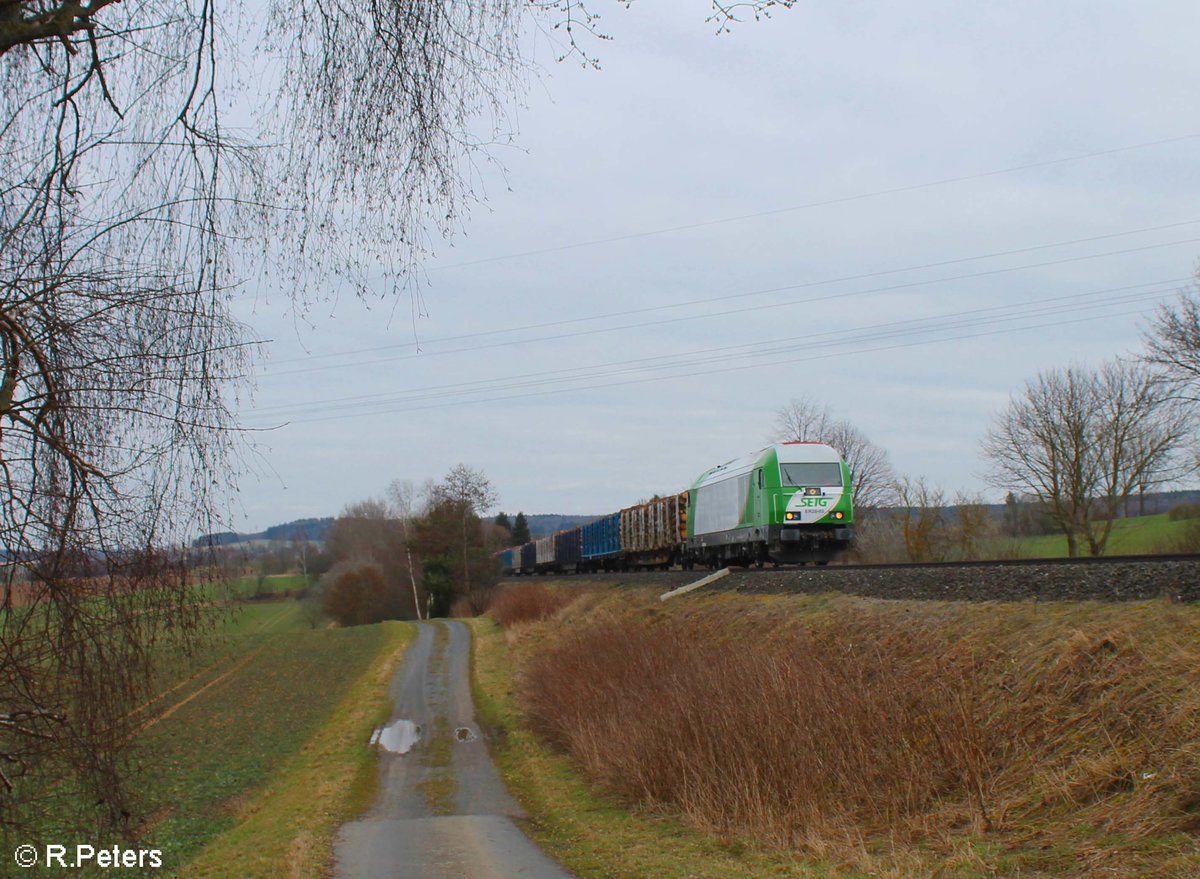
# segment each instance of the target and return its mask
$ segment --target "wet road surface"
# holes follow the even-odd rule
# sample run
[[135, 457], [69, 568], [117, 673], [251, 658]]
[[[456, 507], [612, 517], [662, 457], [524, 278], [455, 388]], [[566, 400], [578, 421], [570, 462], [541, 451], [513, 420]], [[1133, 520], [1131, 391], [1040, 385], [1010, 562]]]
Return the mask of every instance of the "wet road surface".
[[374, 746], [379, 749], [380, 781], [377, 802], [365, 816], [342, 827], [336, 845], [336, 879], [573, 879], [570, 875], [536, 847], [513, 822], [525, 815], [504, 788], [476, 725], [469, 681], [470, 633], [463, 623], [442, 621], [422, 624], [389, 688], [394, 709], [389, 725], [377, 734]]

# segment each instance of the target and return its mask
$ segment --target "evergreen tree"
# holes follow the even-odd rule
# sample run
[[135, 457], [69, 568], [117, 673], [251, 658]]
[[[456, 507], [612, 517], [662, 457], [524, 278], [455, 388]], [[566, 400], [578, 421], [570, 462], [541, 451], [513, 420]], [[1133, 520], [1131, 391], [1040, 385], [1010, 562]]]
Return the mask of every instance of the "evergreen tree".
[[501, 512], [495, 517], [494, 522], [496, 525], [505, 529], [511, 533], [513, 530], [513, 526], [506, 513]]
[[530, 538], [530, 533], [527, 521], [523, 512], [517, 512], [512, 530], [512, 537], [514, 544], [520, 545], [529, 542]]

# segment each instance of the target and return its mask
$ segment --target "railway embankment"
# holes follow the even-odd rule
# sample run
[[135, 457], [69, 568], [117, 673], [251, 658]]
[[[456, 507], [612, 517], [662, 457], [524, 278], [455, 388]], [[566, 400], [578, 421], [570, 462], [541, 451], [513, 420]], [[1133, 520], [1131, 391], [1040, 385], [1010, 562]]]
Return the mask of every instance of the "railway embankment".
[[[1200, 869], [1200, 689], [1200, 605], [1163, 596], [1161, 584], [1192, 569], [1151, 564], [1156, 580], [1109, 593], [1121, 564], [961, 566], [965, 576], [1013, 575], [1015, 600], [969, 600], [913, 600], [930, 586], [916, 579], [949, 569], [900, 568], [742, 572], [669, 602], [658, 597], [700, 572], [516, 582], [499, 592], [491, 614], [505, 629], [480, 628], [480, 675], [512, 665], [511, 677], [481, 686], [507, 707], [498, 723], [505, 776], [524, 796], [544, 842], [580, 877], [883, 876], [1144, 877], [1148, 879], [1191, 879]], [[863, 597], [829, 583], [876, 572], [892, 580], [881, 597]], [[1094, 587], [1037, 586], [1038, 576], [1083, 570], [1110, 578]], [[965, 580], [964, 594], [938, 597], [981, 599]], [[895, 579], [908, 580], [909, 598], [898, 593]], [[602, 588], [634, 581], [649, 588]]]
[[[754, 569], [732, 569], [730, 575], [703, 587], [708, 590], [754, 594], [817, 594], [833, 592], [887, 600], [1017, 601], [1139, 601], [1163, 597], [1178, 602], [1200, 601], [1200, 557], [1150, 557], [1094, 560], [1025, 560], [1014, 562], [914, 565], [794, 567]], [[637, 585], [666, 590], [678, 588], [706, 576], [704, 570], [583, 575], [564, 578], [564, 582]]]
[[1032, 562], [989, 564], [985, 563], [872, 567], [863, 566], [734, 573], [712, 587], [761, 594], [840, 592], [873, 598], [906, 600], [1041, 601], [1087, 600], [1102, 601], [1137, 601], [1163, 597], [1182, 602], [1200, 600], [1200, 558], [1089, 562]]

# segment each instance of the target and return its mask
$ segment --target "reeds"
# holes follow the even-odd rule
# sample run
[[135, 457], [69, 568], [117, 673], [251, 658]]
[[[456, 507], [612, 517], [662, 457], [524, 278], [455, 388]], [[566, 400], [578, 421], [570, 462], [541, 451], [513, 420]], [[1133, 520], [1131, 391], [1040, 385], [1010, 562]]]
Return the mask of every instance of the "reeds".
[[754, 838], [772, 845], [826, 851], [884, 838], [897, 845], [952, 833], [1016, 830], [1025, 837], [1084, 821], [1101, 833], [1147, 834], [1195, 831], [1200, 775], [1196, 767], [1197, 721], [1187, 719], [1199, 689], [1185, 684], [1200, 654], [1197, 643], [1179, 643], [1181, 652], [1149, 658], [1135, 634], [1093, 625], [1061, 632], [1029, 605], [1008, 622], [979, 607], [925, 617], [885, 603], [856, 602], [802, 620], [762, 610], [748, 598], [711, 602], [701, 613], [607, 606], [583, 616], [566, 611], [523, 660], [520, 687], [528, 720], [548, 742], [570, 754], [590, 777], [629, 802], [682, 814], [694, 824], [728, 837]]
[[534, 727], [552, 742], [573, 754], [591, 775], [628, 798], [649, 804], [672, 804], [696, 822], [724, 833], [750, 833], [787, 845], [846, 831], [867, 834], [890, 828], [927, 808], [941, 794], [971, 789], [986, 823], [986, 785], [977, 769], [983, 740], [973, 708], [977, 697], [946, 656], [926, 656], [910, 648], [917, 633], [864, 626], [844, 641], [829, 632], [795, 631], [788, 638], [768, 643], [743, 630], [735, 640], [720, 642], [695, 638], [685, 625], [669, 619], [653, 626], [607, 621], [570, 632], [530, 660], [523, 676], [527, 710]]

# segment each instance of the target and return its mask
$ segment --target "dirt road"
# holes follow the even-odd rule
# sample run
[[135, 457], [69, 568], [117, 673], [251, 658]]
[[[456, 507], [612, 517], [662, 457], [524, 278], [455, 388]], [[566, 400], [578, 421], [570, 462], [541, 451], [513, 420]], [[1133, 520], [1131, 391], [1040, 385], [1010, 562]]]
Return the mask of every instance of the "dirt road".
[[391, 722], [380, 737], [380, 788], [376, 804], [363, 818], [342, 826], [336, 846], [336, 879], [513, 879], [571, 879], [570, 875], [538, 849], [513, 822], [524, 815], [501, 782], [476, 725], [469, 683], [470, 633], [461, 622], [439, 622], [420, 625], [418, 635], [389, 687], [394, 708]]

